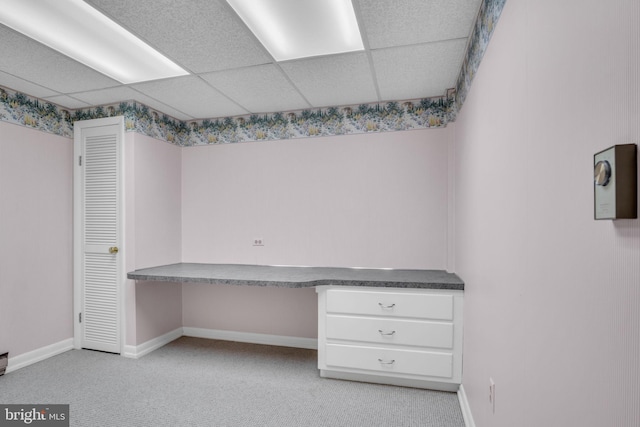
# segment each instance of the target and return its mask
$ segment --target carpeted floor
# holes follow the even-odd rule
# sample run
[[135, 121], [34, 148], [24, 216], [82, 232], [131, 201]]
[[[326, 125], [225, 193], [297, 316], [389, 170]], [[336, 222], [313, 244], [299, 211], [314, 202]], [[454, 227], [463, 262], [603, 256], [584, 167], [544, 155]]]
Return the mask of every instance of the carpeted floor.
[[71, 426], [220, 426], [237, 427], [252, 426], [303, 427], [326, 426], [398, 427], [409, 426], [432, 427], [465, 427], [456, 393], [450, 393], [319, 378], [316, 366], [317, 351], [183, 337], [138, 360], [129, 359], [115, 355], [85, 350], [73, 350], [0, 377], [0, 403], [39, 404], [69, 403]]

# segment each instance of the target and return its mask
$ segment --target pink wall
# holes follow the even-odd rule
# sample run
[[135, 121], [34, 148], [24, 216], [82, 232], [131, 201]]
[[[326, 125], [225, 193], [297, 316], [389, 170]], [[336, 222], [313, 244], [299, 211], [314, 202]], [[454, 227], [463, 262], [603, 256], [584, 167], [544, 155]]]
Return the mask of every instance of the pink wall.
[[[463, 109], [453, 128], [455, 135], [456, 272], [466, 281], [465, 300], [464, 386], [477, 427], [638, 426], [640, 416], [640, 220], [593, 221], [592, 154], [615, 144], [640, 142], [640, 4], [635, 0], [600, 2], [536, 0], [510, 0], [506, 6]], [[488, 399], [489, 376], [496, 382], [496, 409], [493, 415]]]
[[[125, 140], [127, 179], [127, 271], [158, 265], [181, 262], [181, 148], [135, 133], [127, 133]], [[172, 283], [140, 282], [136, 284], [128, 279], [127, 284], [128, 307], [127, 326], [127, 344], [141, 344], [151, 339], [164, 334], [182, 326], [182, 300], [181, 285]]]
[[[72, 202], [73, 198], [72, 173], [73, 141], [24, 127], [0, 122], [0, 269], [0, 352], [10, 351], [12, 357], [73, 337], [73, 305]], [[127, 243], [127, 271], [152, 265], [181, 261], [181, 149], [138, 134], [127, 133], [125, 144], [127, 187]], [[132, 281], [127, 281], [127, 344], [139, 344], [182, 326], [182, 304], [181, 285], [164, 283], [142, 283], [135, 286]]]
[[[445, 269], [447, 265], [447, 185], [447, 140], [451, 133], [443, 129], [220, 146], [183, 149], [136, 133], [125, 134], [126, 229], [126, 270], [182, 261]], [[10, 202], [2, 204], [2, 279], [3, 303], [12, 302], [0, 312], [5, 326], [0, 343], [18, 341], [9, 348], [13, 356], [72, 336], [72, 166], [72, 141], [2, 122], [2, 198]], [[126, 281], [126, 344], [138, 345], [182, 326], [304, 337], [316, 337], [316, 297], [313, 290], [186, 285]], [[36, 320], [44, 312], [49, 313], [46, 324], [34, 321], [24, 329], [14, 327], [32, 309]], [[43, 291], [56, 304], [44, 309], [34, 302]], [[264, 238], [266, 246], [258, 248], [250, 246], [254, 237]], [[40, 268], [31, 272], [34, 259]]]
[[181, 238], [181, 230], [182, 210], [180, 205], [182, 181], [181, 174], [181, 148], [137, 133], [129, 133], [131, 141], [135, 148], [135, 239], [135, 267], [139, 269], [161, 264], [167, 264], [180, 262], [182, 249]]
[[[447, 129], [378, 134], [358, 135], [187, 148], [183, 152], [183, 262], [282, 265], [342, 266], [447, 269]], [[301, 337], [317, 337], [317, 299], [313, 290], [194, 285], [186, 284], [183, 288], [183, 308], [184, 326]], [[264, 238], [264, 247], [252, 247], [253, 238]]]
[[[183, 153], [183, 262], [207, 262], [362, 267], [424, 268], [445, 269], [447, 252], [447, 129], [359, 135], [186, 148]], [[265, 240], [264, 247], [252, 247], [252, 240], [257, 237]]]
[[72, 140], [0, 121], [0, 353], [9, 351], [11, 357], [71, 338], [73, 333], [72, 192], [72, 168], [73, 146]]
[[294, 337], [317, 338], [317, 296], [314, 288], [294, 289], [270, 287], [217, 285], [199, 284], [184, 284], [183, 289], [183, 326], [210, 329]]

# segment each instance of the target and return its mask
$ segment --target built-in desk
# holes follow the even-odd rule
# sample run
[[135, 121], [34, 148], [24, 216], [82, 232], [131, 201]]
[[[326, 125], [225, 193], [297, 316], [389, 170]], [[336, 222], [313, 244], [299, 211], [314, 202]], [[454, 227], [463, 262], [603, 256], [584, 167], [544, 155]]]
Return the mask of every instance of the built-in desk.
[[298, 288], [315, 287], [318, 294], [318, 366], [321, 376], [327, 377], [452, 391], [456, 391], [461, 382], [462, 368], [462, 310], [464, 283], [457, 275], [440, 270], [402, 270], [214, 264], [179, 263], [137, 270], [127, 274], [128, 278], [140, 281], [155, 281]]
[[266, 286], [301, 288], [323, 286], [345, 286], [459, 290], [464, 290], [464, 283], [457, 275], [441, 270], [371, 269], [349, 268], [309, 267], [273, 266], [221, 264], [178, 263], [136, 270], [128, 273], [127, 277], [134, 280], [149, 281], [183, 282], [237, 285]]

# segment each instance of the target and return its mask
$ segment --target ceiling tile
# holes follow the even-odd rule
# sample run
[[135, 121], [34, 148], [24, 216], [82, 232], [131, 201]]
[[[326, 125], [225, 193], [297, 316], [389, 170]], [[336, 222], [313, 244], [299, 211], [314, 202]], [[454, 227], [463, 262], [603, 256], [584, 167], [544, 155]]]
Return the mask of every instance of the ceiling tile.
[[104, 88], [119, 85], [117, 82], [47, 47], [0, 24], [0, 59], [0, 70], [52, 90], [63, 93]]
[[384, 0], [357, 0], [356, 6], [359, 11], [362, 25], [371, 49], [429, 42], [457, 38], [469, 37], [471, 29], [480, 7], [481, 0]]
[[294, 84], [307, 100], [315, 107], [346, 105], [373, 102], [378, 100], [366, 53], [351, 53], [349, 54], [328, 56], [281, 63], [280, 65]]
[[132, 85], [133, 88], [148, 96], [173, 107], [194, 118], [201, 119], [248, 114], [248, 112], [222, 95], [198, 77], [194, 76], [188, 76]]
[[18, 92], [29, 95], [33, 97], [43, 98], [47, 96], [52, 96], [58, 93], [49, 89], [14, 76], [0, 71], [0, 85]]
[[89, 105], [77, 99], [64, 95], [57, 95], [59, 96], [46, 97], [45, 100], [52, 103], [71, 110], [89, 107]]
[[126, 86], [121, 86], [119, 87], [111, 88], [94, 91], [81, 92], [72, 94], [74, 97], [91, 105], [94, 106], [110, 104], [131, 100], [136, 100], [136, 94], [139, 97], [143, 96], [138, 92]]
[[101, 105], [114, 104], [127, 101], [136, 101], [162, 113], [180, 120], [189, 120], [194, 118], [152, 98], [129, 87], [122, 87], [112, 88], [95, 91], [77, 93], [73, 94], [74, 97], [87, 103], [92, 106], [97, 106]]
[[222, 0], [91, 0], [87, 1], [99, 9], [183, 67], [195, 73], [200, 73], [271, 62], [272, 58], [268, 54], [228, 5]]
[[361, 30], [366, 39], [368, 51], [316, 57], [276, 63], [225, 0], [86, 0], [196, 75], [126, 86], [0, 24], [0, 84], [31, 96], [55, 102], [68, 108], [103, 105], [135, 100], [159, 112], [181, 120], [221, 118], [252, 113], [258, 114], [324, 107], [410, 99], [443, 95], [447, 89], [455, 85], [470, 34], [482, 0], [353, 0]]
[[209, 83], [252, 113], [260, 113], [282, 111], [288, 111], [309, 108], [309, 105], [276, 65], [268, 64], [253, 67], [224, 71], [201, 75]]
[[446, 89], [454, 87], [460, 70], [467, 42], [466, 38], [447, 41], [407, 47], [383, 49], [372, 51], [372, 56], [382, 100], [398, 100], [438, 96], [444, 96]]

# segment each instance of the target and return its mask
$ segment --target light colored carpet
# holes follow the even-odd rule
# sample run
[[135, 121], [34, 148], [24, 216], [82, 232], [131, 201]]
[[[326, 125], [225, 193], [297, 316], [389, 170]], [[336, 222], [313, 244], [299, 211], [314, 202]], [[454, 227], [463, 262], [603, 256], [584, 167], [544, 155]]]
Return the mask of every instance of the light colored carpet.
[[316, 365], [317, 351], [183, 337], [138, 360], [129, 359], [115, 355], [85, 350], [73, 350], [0, 377], [0, 403], [39, 404], [70, 403], [71, 426], [204, 426], [247, 427], [251, 426], [304, 427], [327, 426], [398, 427], [409, 426], [432, 427], [465, 427], [456, 393], [450, 393], [320, 378]]

